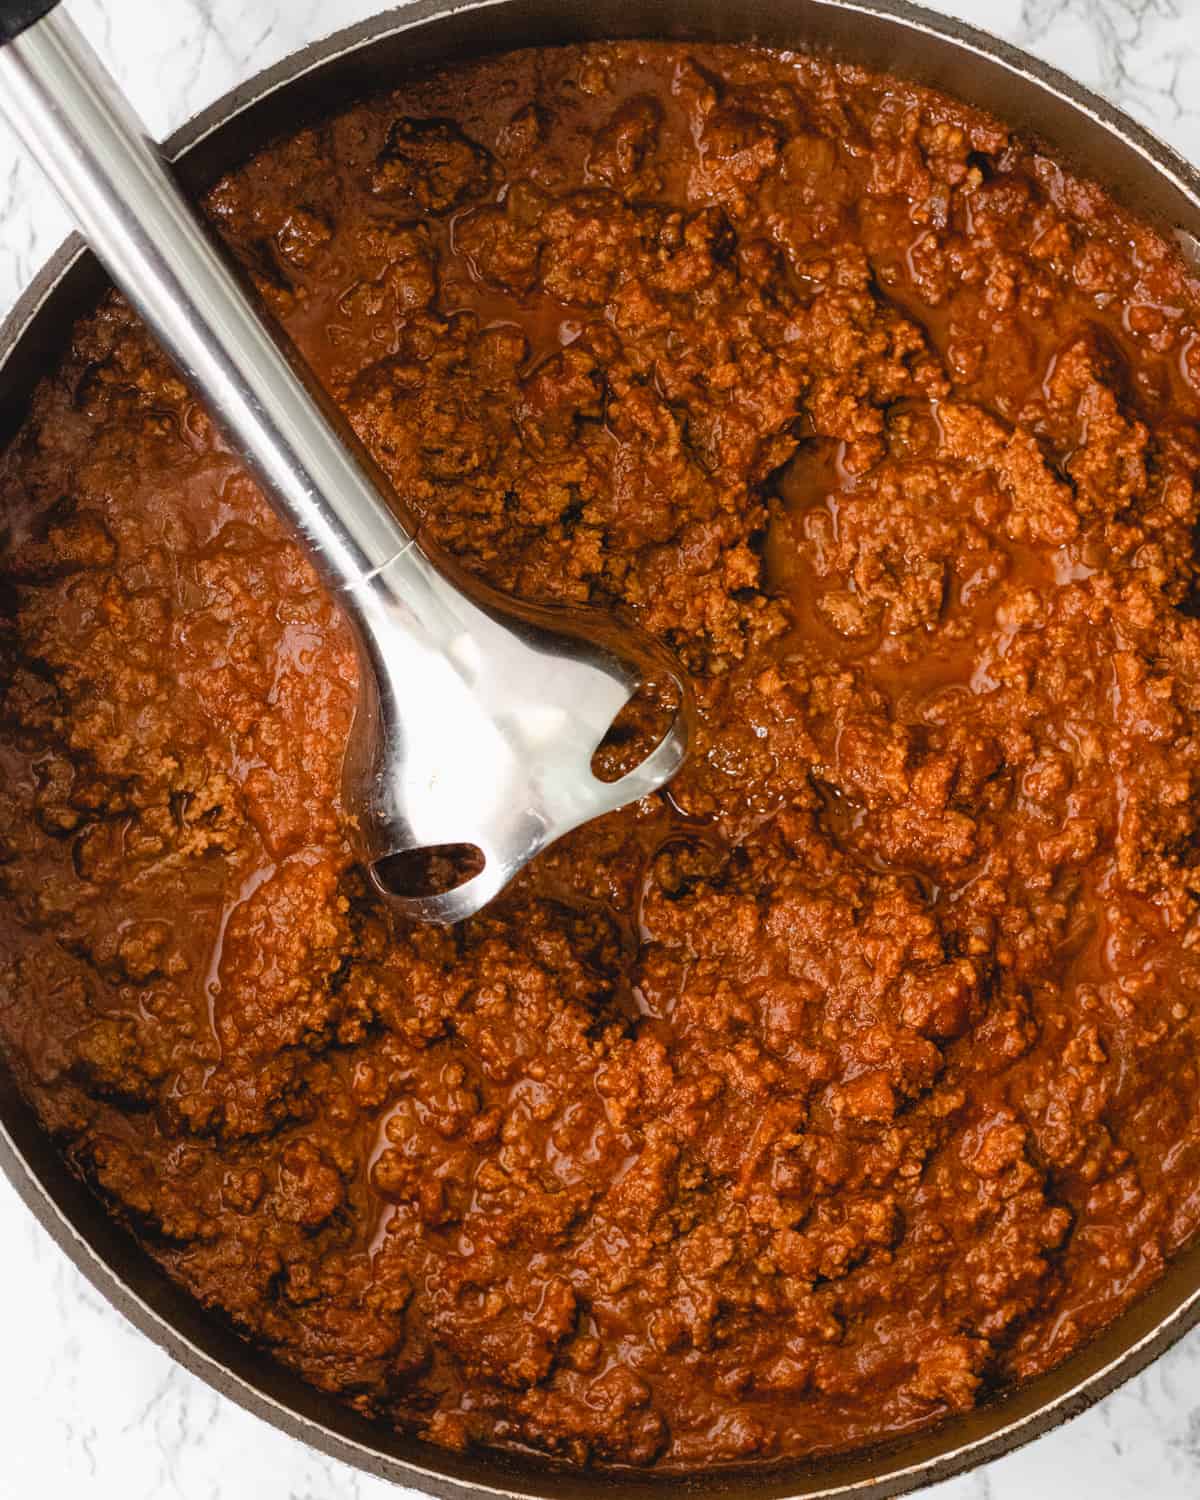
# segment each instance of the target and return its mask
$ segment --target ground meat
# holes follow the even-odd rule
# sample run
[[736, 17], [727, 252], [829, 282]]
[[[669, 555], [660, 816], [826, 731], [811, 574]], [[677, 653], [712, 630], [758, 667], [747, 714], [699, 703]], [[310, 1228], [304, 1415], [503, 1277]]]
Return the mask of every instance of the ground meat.
[[355, 656], [337, 609], [188, 392], [115, 296], [83, 321], [0, 466], [0, 1047], [66, 1157], [179, 1283], [326, 1392], [441, 1444], [522, 1445], [576, 1461], [685, 1467], [828, 1452], [927, 1425], [1059, 1362], [1156, 1280], [1199, 1219], [1200, 612], [1196, 576], [1200, 291], [1168, 244], [993, 120], [899, 81], [768, 50], [626, 44], [504, 56], [420, 80], [283, 141], [214, 188], [210, 217], [431, 537], [497, 586], [537, 599], [631, 612], [691, 673], [698, 706], [697, 749], [669, 791], [577, 831], [543, 856], [488, 911], [453, 930], [405, 926], [352, 863], [338, 786], [357, 688]]

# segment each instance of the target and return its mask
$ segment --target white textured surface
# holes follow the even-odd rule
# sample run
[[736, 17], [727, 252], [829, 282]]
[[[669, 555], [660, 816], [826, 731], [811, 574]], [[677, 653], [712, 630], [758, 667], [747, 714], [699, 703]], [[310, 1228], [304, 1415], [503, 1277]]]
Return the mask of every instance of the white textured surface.
[[[404, 1493], [316, 1455], [255, 1420], [187, 1374], [126, 1324], [77, 1274], [0, 1179], [0, 1264], [7, 1270], [0, 1304], [0, 1500], [332, 1500], [381, 1500]], [[156, 133], [163, 134], [225, 90], [304, 43], [379, 10], [373, 0], [68, 0], [68, 8], [104, 54]], [[998, 1463], [937, 1490], [938, 1500], [1057, 1500], [1066, 1490], [1096, 1500], [1200, 1500], [1200, 1331], [1144, 1374], [1077, 1421]], [[1200, 0], [942, 0], [940, 8], [999, 33], [1097, 88], [1164, 136], [1194, 161], [1200, 161]], [[0, 314], [65, 232], [67, 220], [7, 136], [0, 131]]]

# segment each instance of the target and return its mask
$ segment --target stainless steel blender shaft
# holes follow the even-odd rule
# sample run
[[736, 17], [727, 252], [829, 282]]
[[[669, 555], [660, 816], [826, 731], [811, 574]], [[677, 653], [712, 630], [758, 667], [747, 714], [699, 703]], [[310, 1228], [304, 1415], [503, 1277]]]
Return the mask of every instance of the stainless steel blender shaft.
[[411, 542], [372, 479], [321, 411], [312, 389], [251, 305], [222, 252], [202, 228], [135, 113], [64, 10], [58, 9], [25, 30], [0, 51], [0, 106], [56, 188], [88, 241], [189, 382], [201, 392], [251, 468], [302, 537], [331, 586], [350, 584], [388, 563]]
[[[593, 632], [570, 620], [520, 607], [435, 565], [397, 517], [376, 471], [281, 335], [262, 321], [221, 251], [198, 221], [131, 108], [76, 28], [52, 0], [0, 0], [0, 107], [63, 197], [92, 246], [293, 528], [351, 622], [360, 656], [362, 697], [347, 755], [344, 795], [350, 830], [369, 869], [394, 852], [467, 844], [483, 854], [484, 869], [455, 887], [395, 899], [416, 918], [446, 922], [469, 915], [490, 900], [528, 859], [571, 827], [652, 792], [674, 774], [686, 751], [688, 716], [685, 711], [640, 766], [612, 784], [592, 775], [591, 756], [615, 716], [647, 673], [661, 674], [665, 664], [627, 632]], [[682, 701], [687, 687], [670, 666]]]

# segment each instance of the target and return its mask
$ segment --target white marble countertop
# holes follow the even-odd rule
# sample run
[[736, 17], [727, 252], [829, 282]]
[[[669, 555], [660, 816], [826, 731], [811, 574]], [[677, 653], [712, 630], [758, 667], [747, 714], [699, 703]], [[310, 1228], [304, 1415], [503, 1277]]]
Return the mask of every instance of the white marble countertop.
[[[129, 1325], [92, 1290], [27, 1214], [6, 1182], [0, 1179], [0, 1260], [9, 1271], [0, 1305], [0, 1344], [23, 1358], [0, 1360], [0, 1500], [266, 1500], [379, 1500], [405, 1493], [320, 1456], [256, 1420], [177, 1366]], [[152, 128], [163, 134], [224, 91], [302, 44], [379, 10], [384, 0], [68, 0], [68, 8], [109, 60]], [[1152, 1368], [1082, 1417], [1023, 1450], [937, 1491], [939, 1500], [1056, 1500], [1068, 1488], [1093, 1500], [1197, 1500], [1200, 1495], [1200, 1335], [1198, 1330]], [[938, 7], [998, 33], [1097, 88], [1200, 163], [1200, 0], [932, 0]], [[8, 137], [0, 131], [0, 315], [66, 231], [66, 218]]]

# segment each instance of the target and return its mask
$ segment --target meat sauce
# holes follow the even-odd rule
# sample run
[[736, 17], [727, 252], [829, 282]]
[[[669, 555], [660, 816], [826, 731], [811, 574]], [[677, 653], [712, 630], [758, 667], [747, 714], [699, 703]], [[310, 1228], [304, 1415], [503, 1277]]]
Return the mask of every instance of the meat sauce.
[[[191, 395], [115, 295], [83, 321], [0, 466], [0, 1043], [16, 1078], [69, 1160], [173, 1279], [323, 1391], [440, 1445], [514, 1445], [583, 1462], [684, 1468], [832, 1452], [923, 1427], [1055, 1365], [1153, 1284], [1200, 1223], [1200, 842], [1200, 623], [1195, 571], [1200, 465], [1200, 285], [1176, 248], [996, 121], [935, 93], [856, 69], [765, 49], [626, 44], [520, 52], [417, 79], [282, 141], [219, 183], [205, 201], [211, 220], [432, 539], [496, 585], [525, 597], [625, 611], [678, 656], [699, 702], [698, 747], [669, 791], [577, 831], [539, 859], [490, 910], [452, 930], [405, 926], [354, 866], [338, 787], [357, 669], [338, 610]], [[600, 756], [615, 772], [634, 750], [616, 735]]]

